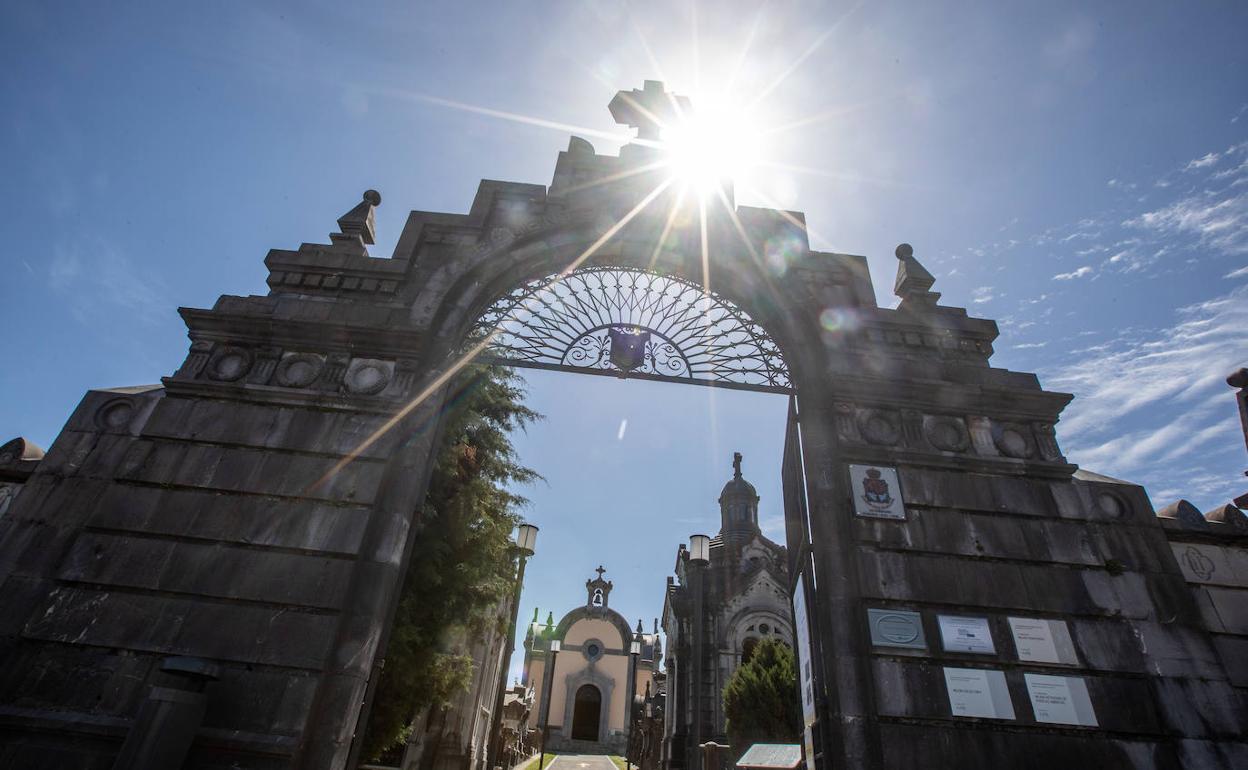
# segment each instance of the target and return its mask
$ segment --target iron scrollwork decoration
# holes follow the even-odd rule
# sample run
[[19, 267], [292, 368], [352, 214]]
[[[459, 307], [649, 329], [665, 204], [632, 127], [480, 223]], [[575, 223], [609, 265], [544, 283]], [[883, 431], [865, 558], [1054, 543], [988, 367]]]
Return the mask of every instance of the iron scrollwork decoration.
[[478, 321], [476, 333], [483, 336], [497, 330], [486, 357], [510, 365], [612, 372], [622, 376], [634, 374], [685, 381], [784, 390], [791, 389], [790, 375], [777, 345], [764, 330], [732, 302], [691, 282], [634, 268], [595, 266], [574, 271], [561, 279], [550, 277], [526, 282], [495, 302]]

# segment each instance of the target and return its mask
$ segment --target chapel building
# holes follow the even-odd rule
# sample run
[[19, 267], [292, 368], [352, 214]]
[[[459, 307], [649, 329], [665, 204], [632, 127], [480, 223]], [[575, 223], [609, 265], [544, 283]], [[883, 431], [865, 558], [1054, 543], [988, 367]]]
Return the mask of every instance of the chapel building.
[[[742, 454], [734, 453], [733, 476], [724, 486], [718, 500], [722, 524], [718, 535], [710, 540], [709, 565], [699, 566], [690, 560], [688, 548], [682, 543], [676, 554], [675, 577], [668, 577], [662, 623], [668, 642], [666, 665], [667, 692], [663, 763], [666, 768], [696, 767], [691, 756], [697, 742], [715, 741], [727, 745], [722, 693], [736, 669], [750, 657], [757, 643], [772, 636], [791, 646], [793, 638], [786, 548], [765, 537], [758, 526], [758, 491], [741, 475]], [[694, 728], [697, 716], [701, 719], [700, 731]], [[700, 613], [702, 635], [696, 633]]]
[[[628, 739], [627, 727], [631, 713], [626, 704], [657, 688], [656, 679], [663, 649], [656, 630], [645, 634], [639, 619], [634, 630], [623, 616], [608, 605], [613, 583], [603, 577], [605, 571], [600, 565], [596, 579], [586, 580], [586, 604], [569, 611], [555, 626], [552, 613], [544, 625], [536, 623], [536, 613], [525, 640], [524, 684], [535, 688], [536, 694], [533, 706], [537, 727], [547, 729], [545, 750], [624, 755]], [[630, 652], [635, 640], [638, 644], [635, 658]], [[552, 650], [553, 641], [559, 641], [558, 650]]]

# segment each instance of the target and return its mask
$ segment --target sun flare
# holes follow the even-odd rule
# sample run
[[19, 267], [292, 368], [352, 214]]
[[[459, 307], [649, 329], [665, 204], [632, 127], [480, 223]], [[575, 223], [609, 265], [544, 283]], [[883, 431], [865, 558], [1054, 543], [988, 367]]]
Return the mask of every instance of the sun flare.
[[745, 112], [728, 105], [708, 100], [704, 102], [694, 98], [694, 109], [681, 115], [662, 129], [661, 146], [673, 181], [702, 197], [715, 193], [727, 184], [747, 184], [762, 155], [762, 133]]

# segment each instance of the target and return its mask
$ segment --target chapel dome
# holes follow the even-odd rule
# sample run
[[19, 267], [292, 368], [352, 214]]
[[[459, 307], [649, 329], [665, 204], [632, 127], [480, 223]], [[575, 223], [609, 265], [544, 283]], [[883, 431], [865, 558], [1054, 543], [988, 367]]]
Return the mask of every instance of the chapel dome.
[[749, 539], [758, 531], [757, 516], [759, 498], [756, 488], [743, 478], [741, 471], [742, 454], [734, 453], [734, 476], [723, 487], [718, 501], [721, 509], [721, 525], [720, 536], [724, 542], [741, 542]]
[[758, 501], [758, 494], [756, 488], [751, 483], [744, 479], [741, 473], [741, 465], [742, 455], [734, 452], [734, 477], [727, 482], [722, 489], [719, 499], [721, 505], [730, 501], [746, 500], [752, 503]]
[[756, 488], [742, 477], [737, 476], [727, 482], [721, 491], [719, 502], [723, 503], [735, 499], [741, 499], [756, 500], [758, 496]]

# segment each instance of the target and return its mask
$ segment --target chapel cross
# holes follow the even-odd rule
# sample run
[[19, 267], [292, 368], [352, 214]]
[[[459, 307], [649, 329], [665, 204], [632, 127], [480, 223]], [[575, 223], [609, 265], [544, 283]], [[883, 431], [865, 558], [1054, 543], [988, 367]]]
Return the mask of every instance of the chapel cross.
[[598, 573], [598, 579], [601, 580], [605, 571], [604, 567], [600, 565], [595, 571]]
[[742, 476], [741, 465], [743, 457], [740, 452], [734, 452], [733, 466], [734, 470], [734, 477], [739, 478]]
[[638, 139], [657, 142], [660, 138], [660, 130], [692, 110], [689, 98], [665, 91], [662, 81], [645, 80], [642, 89], [620, 90], [607, 107], [617, 122], [638, 129]]

